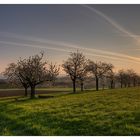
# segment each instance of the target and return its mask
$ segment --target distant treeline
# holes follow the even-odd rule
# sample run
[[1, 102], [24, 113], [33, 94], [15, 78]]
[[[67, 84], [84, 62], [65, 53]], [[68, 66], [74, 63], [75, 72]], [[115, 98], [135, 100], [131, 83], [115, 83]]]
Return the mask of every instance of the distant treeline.
[[[47, 63], [49, 62], [43, 59], [44, 55], [44, 52], [42, 52], [38, 55], [30, 56], [30, 57], [26, 59], [21, 59], [21, 58], [16, 62], [18, 63], [10, 63], [3, 73], [1, 74], [7, 78], [6, 80], [1, 80], [0, 83], [0, 87], [2, 88], [7, 87], [24, 87], [25, 91], [25, 96], [27, 96], [27, 91], [29, 87], [31, 90], [31, 98], [35, 98], [35, 88], [38, 87], [50, 87], [54, 86], [59, 87], [73, 87], [73, 91], [75, 94], [77, 86], [78, 88], [79, 86], [82, 92], [85, 89], [92, 88], [96, 88], [96, 90], [108, 88], [112, 89], [115, 88], [122, 87], [120, 88], [127, 87], [132, 87], [139, 86], [140, 84], [140, 75], [138, 74], [132, 69], [123, 70], [123, 69], [119, 70], [116, 74], [114, 71], [114, 64], [99, 61], [95, 61], [87, 59], [81, 52], [77, 51], [77, 52], [70, 53], [70, 55], [64, 63], [60, 66], [56, 65], [56, 63]], [[63, 77], [58, 77], [58, 76], [60, 72], [60, 67], [62, 67], [65, 72], [66, 72], [67, 76]]]

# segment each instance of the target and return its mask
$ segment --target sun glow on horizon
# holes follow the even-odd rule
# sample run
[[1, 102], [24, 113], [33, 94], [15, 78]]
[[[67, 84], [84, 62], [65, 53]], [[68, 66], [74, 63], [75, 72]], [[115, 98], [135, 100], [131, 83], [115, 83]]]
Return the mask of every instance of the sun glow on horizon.
[[[37, 7], [32, 6], [27, 8], [25, 5], [25, 8], [28, 12], [28, 14], [24, 12], [24, 8], [19, 10], [21, 15], [23, 16], [23, 19], [16, 14], [17, 10], [14, 6], [9, 8], [5, 7], [0, 15], [3, 22], [0, 26], [1, 29], [0, 34], [0, 58], [0, 72], [2, 72], [9, 63], [16, 61], [20, 57], [25, 58], [40, 52], [42, 50], [44, 50], [47, 56], [48, 61], [56, 62], [56, 63], [61, 65], [63, 61], [67, 59], [70, 53], [78, 50], [83, 53], [86, 57], [95, 61], [102, 61], [112, 63], [115, 67], [115, 72], [119, 69], [134, 68], [139, 74], [140, 68], [140, 59], [139, 55], [140, 47], [140, 38], [139, 34], [125, 26], [123, 26], [127, 23], [133, 22], [129, 18], [123, 21], [124, 15], [126, 13], [118, 14], [119, 16], [117, 18], [117, 13], [119, 13], [123, 10], [127, 10], [126, 5], [121, 9], [118, 5], [118, 8], [112, 8], [113, 6], [106, 5], [102, 6], [96, 5], [87, 5], [67, 6], [67, 9], [65, 9], [65, 5], [61, 5], [54, 8], [53, 5], [47, 5], [40, 9]], [[112, 36], [113, 34], [112, 30], [119, 32], [121, 36], [116, 35]], [[128, 14], [137, 17], [135, 10]], [[36, 16], [32, 15], [30, 12], [31, 8], [36, 14]], [[10, 22], [8, 22], [11, 16], [12, 16], [14, 20]], [[4, 13], [5, 10], [7, 10], [7, 14], [3, 20], [3, 18], [6, 13]], [[109, 15], [108, 14], [109, 9], [111, 11]], [[61, 73], [64, 74], [64, 73], [61, 68]], [[28, 21], [24, 20], [28, 17]], [[137, 23], [134, 21], [132, 25]], [[89, 17], [85, 16], [89, 14]], [[12, 11], [14, 13], [11, 15]], [[137, 27], [136, 25], [133, 27]], [[9, 28], [9, 30], [5, 29]], [[17, 20], [19, 19], [22, 21]]]

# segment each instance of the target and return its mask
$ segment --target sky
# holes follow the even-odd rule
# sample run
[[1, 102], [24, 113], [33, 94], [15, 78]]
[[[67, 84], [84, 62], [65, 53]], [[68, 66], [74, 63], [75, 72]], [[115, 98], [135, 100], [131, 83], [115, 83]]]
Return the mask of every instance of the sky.
[[115, 66], [114, 72], [120, 69], [134, 69], [138, 73], [140, 73], [140, 17], [139, 19], [140, 11], [140, 5], [97, 5], [93, 4], [89, 5], [60, 5], [62, 4], [54, 5], [45, 5], [0, 5], [0, 72], [3, 72], [7, 65], [12, 62], [16, 62], [20, 58], [27, 58], [32, 55], [37, 54], [43, 50], [45, 53], [45, 57], [48, 62], [54, 62], [52, 63], [62, 64], [69, 56], [70, 52], [74, 52], [78, 49], [80, 51], [89, 59], [96, 61], [101, 61], [111, 63]]

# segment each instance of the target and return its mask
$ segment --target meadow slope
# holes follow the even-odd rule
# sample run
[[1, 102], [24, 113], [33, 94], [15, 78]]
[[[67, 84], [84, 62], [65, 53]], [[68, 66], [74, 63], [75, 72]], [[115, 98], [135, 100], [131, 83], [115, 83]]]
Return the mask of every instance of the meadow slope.
[[[127, 89], [118, 89], [99, 91], [98, 92], [94, 91], [86, 91], [82, 93], [72, 94], [66, 94], [62, 93], [52, 98], [36, 99], [20, 99], [16, 102], [14, 99], [10, 99], [6, 100], [0, 99], [0, 135], [20, 135], [24, 136], [31, 135], [44, 135], [49, 136], [47, 135], [63, 136], [88, 135], [92, 136], [101, 135], [140, 135], [140, 88], [129, 88]], [[55, 93], [52, 94], [55, 95]]]

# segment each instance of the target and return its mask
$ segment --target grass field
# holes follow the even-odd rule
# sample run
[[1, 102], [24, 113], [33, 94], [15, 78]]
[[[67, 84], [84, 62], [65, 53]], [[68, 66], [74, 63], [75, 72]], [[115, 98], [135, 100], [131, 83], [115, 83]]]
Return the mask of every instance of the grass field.
[[94, 91], [86, 91], [82, 93], [72, 94], [68, 93], [61, 93], [57, 94], [54, 92], [43, 96], [54, 95], [54, 98], [30, 99], [26, 98], [22, 98], [17, 101], [14, 99], [10, 98], [6, 100], [0, 98], [0, 135], [26, 135], [24, 136], [31, 135], [53, 135], [57, 136], [62, 135], [60, 136], [71, 135], [73, 136], [78, 135], [111, 135], [140, 135], [140, 88], [130, 88], [126, 89], [118, 89], [99, 91], [98, 92]]

